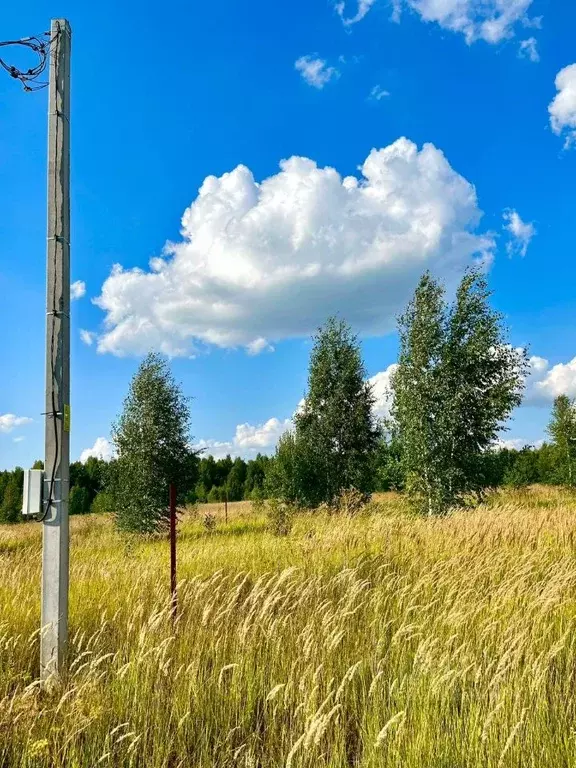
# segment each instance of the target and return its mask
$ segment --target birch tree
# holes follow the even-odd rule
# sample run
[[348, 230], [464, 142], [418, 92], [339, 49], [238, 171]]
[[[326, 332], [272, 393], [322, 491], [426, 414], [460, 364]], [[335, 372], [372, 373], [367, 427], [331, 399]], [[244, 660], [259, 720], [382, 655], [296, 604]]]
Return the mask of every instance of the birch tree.
[[507, 341], [501, 315], [489, 306], [490, 293], [484, 275], [472, 269], [462, 279], [452, 306], [447, 304], [443, 287], [427, 272], [422, 278], [406, 311], [399, 320], [400, 342], [399, 367], [392, 378], [393, 400], [392, 415], [401, 438], [403, 464], [406, 475], [406, 488], [416, 508], [430, 515], [445, 513], [449, 508], [462, 505], [470, 498], [480, 498], [486, 485], [484, 454], [497, 438], [510, 414], [521, 401], [527, 363], [525, 351], [513, 348]]

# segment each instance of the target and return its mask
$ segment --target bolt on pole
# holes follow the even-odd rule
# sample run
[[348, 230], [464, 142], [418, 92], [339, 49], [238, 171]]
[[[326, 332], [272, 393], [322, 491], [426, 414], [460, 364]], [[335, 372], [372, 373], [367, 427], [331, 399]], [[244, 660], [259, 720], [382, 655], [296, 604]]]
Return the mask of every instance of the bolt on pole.
[[40, 677], [44, 682], [61, 674], [65, 659], [68, 635], [69, 545], [68, 506], [69, 484], [70, 372], [70, 171], [69, 145], [71, 28], [65, 19], [55, 19], [51, 25], [51, 55], [49, 73], [48, 142], [47, 287], [46, 332], [46, 394], [42, 582], [40, 660]]

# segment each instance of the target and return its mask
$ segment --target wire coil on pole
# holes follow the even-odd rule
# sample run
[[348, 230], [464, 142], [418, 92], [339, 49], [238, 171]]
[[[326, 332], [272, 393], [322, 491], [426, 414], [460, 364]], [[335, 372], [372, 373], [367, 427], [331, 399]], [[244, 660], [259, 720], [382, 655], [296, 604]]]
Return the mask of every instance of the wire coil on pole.
[[49, 84], [46, 82], [41, 82], [38, 80], [45, 71], [47, 67], [51, 44], [50, 33], [46, 32], [39, 36], [34, 36], [18, 40], [0, 41], [0, 47], [20, 46], [30, 50], [38, 57], [38, 61], [36, 65], [26, 70], [22, 70], [13, 64], [9, 64], [4, 58], [0, 57], [0, 65], [11, 77], [20, 81], [25, 91], [31, 92], [45, 88]]

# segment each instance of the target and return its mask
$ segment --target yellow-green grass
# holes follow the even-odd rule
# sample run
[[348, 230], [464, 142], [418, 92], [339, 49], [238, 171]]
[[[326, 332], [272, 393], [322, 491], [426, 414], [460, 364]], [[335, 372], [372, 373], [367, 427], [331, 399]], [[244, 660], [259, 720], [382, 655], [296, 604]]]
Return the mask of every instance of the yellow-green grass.
[[212, 534], [201, 525], [203, 509], [182, 521], [179, 544], [179, 619], [175, 627], [169, 618], [167, 542], [120, 538], [106, 517], [75, 518], [72, 523], [69, 675], [50, 694], [37, 684], [41, 526], [32, 524], [0, 528], [0, 766], [55, 766], [135, 766], [176, 768], [251, 767], [481, 768], [576, 766], [576, 504], [574, 498], [557, 490], [535, 488], [520, 494], [497, 494], [482, 508], [433, 521], [408, 515], [399, 496], [381, 496], [369, 515], [353, 518], [301, 515], [289, 537], [275, 538], [249, 504], [230, 505], [228, 526], [220, 520]]

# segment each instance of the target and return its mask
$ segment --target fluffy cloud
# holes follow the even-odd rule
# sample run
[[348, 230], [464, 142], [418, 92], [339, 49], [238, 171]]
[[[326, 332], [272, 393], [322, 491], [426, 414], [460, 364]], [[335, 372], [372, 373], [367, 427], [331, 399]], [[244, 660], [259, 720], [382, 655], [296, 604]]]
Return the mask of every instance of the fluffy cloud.
[[331, 80], [338, 78], [340, 74], [336, 68], [327, 65], [325, 60], [315, 56], [305, 55], [296, 60], [295, 64], [295, 68], [301, 75], [304, 80], [310, 85], [318, 89], [322, 89]]
[[83, 450], [80, 456], [80, 462], [85, 463], [89, 457], [93, 457], [109, 461], [114, 457], [114, 451], [113, 446], [109, 440], [103, 437], [98, 437], [95, 442], [92, 448], [87, 448]]
[[555, 79], [555, 85], [558, 92], [548, 108], [552, 130], [558, 135], [565, 135], [565, 149], [576, 143], [576, 63], [563, 68], [557, 75]]
[[241, 452], [235, 449], [233, 441], [218, 441], [210, 439], [207, 440], [203, 439], [194, 444], [193, 448], [196, 450], [201, 450], [205, 456], [211, 455], [216, 459], [224, 458], [228, 455], [235, 456], [241, 455]]
[[388, 368], [383, 371], [377, 373], [368, 380], [372, 387], [372, 391], [376, 399], [374, 409], [374, 413], [377, 418], [382, 419], [388, 418], [390, 414], [390, 409], [392, 401], [391, 377], [399, 365], [391, 364]]
[[404, 137], [383, 149], [371, 151], [361, 167], [362, 176], [341, 177], [333, 167], [320, 168], [310, 158], [294, 157], [281, 163], [280, 172], [258, 184], [249, 169], [242, 165], [221, 177], [206, 177], [197, 197], [182, 217], [182, 241], [167, 244], [163, 257], [151, 260], [150, 270], [114, 268], [95, 303], [105, 311], [105, 331], [98, 339], [98, 351], [121, 355], [146, 353], [152, 348], [173, 356], [193, 354], [201, 343], [226, 348], [244, 346], [251, 351], [261, 351], [268, 340], [308, 336], [330, 315], [341, 311], [359, 332], [378, 334], [390, 331], [423, 271], [428, 268], [451, 285], [473, 260], [489, 261], [495, 244], [491, 235], [474, 233], [481, 216], [474, 187], [452, 168], [442, 152], [429, 143], [420, 148]]
[[32, 423], [32, 419], [28, 417], [19, 417], [10, 413], [5, 414], [0, 414], [0, 433], [10, 433], [17, 427]]
[[373, 100], [379, 101], [385, 98], [390, 96], [390, 92], [384, 89], [379, 85], [375, 85], [372, 89], [370, 93], [370, 98]]
[[531, 223], [525, 223], [515, 210], [506, 210], [503, 215], [505, 223], [504, 228], [511, 234], [511, 239], [507, 245], [507, 250], [510, 256], [516, 253], [525, 256], [531, 240], [536, 233], [535, 226]]
[[[515, 27], [520, 24], [526, 27], [540, 27], [541, 17], [530, 19], [527, 14], [533, 0], [392, 0], [394, 20], [399, 21], [402, 8], [407, 8], [418, 14], [426, 22], [435, 22], [444, 29], [463, 34], [469, 44], [479, 39], [494, 44], [513, 36]], [[358, 0], [357, 13], [350, 17], [345, 16], [345, 2], [337, 2], [335, 8], [346, 26], [362, 21], [376, 0]]]
[[70, 289], [70, 296], [71, 300], [76, 300], [82, 298], [86, 293], [86, 285], [84, 281], [78, 280], [71, 284]]
[[236, 445], [245, 450], [264, 450], [275, 446], [280, 436], [290, 427], [292, 423], [290, 419], [282, 421], [276, 418], [271, 418], [262, 425], [254, 427], [246, 423], [237, 426], [234, 441]]
[[548, 360], [534, 355], [530, 360], [530, 370], [527, 378], [524, 402], [529, 405], [549, 405], [558, 395], [566, 395], [572, 398], [576, 396], [576, 357], [566, 363], [561, 363], [551, 366]]
[[212, 455], [216, 458], [222, 458], [229, 454], [246, 458], [254, 457], [258, 453], [269, 453], [274, 450], [280, 436], [292, 426], [292, 419], [281, 420], [272, 418], [257, 427], [246, 423], [237, 425], [234, 438], [230, 441], [201, 440], [194, 447], [198, 449], [204, 449], [205, 455]]

